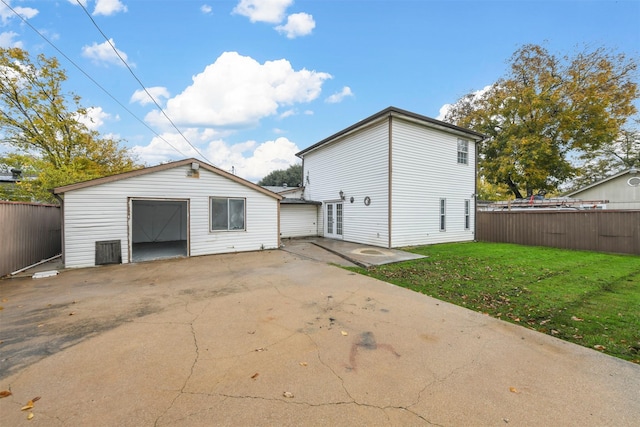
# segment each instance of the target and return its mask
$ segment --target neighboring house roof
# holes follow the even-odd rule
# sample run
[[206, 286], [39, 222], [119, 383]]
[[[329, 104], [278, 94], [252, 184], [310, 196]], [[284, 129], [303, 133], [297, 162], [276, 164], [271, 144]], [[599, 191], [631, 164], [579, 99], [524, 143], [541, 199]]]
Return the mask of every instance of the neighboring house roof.
[[580, 193], [592, 188], [600, 185], [607, 182], [615, 179], [626, 174], [636, 175], [640, 172], [634, 168], [630, 168], [632, 169], [627, 169], [608, 177], [581, 188], [562, 195], [566, 197], [571, 197], [576, 194]]
[[425, 126], [460, 135], [471, 139], [475, 141], [481, 141], [487, 137], [483, 134], [428, 117], [391, 106], [371, 116], [364, 119], [349, 127], [344, 129], [297, 153], [296, 156], [302, 157], [307, 153], [316, 149], [340, 137], [351, 133], [374, 122], [387, 117], [397, 117], [420, 123]]
[[244, 179], [194, 158], [190, 158], [182, 160], [168, 163], [155, 166], [138, 169], [127, 172], [91, 180], [68, 185], [53, 189], [54, 194], [58, 194], [107, 183], [157, 172], [196, 163], [203, 169], [226, 178], [253, 189], [259, 192], [279, 200], [283, 197], [275, 193]]
[[279, 186], [264, 186], [262, 187], [272, 192], [279, 194], [286, 194], [291, 193], [302, 190], [305, 188], [303, 187], [299, 187]]

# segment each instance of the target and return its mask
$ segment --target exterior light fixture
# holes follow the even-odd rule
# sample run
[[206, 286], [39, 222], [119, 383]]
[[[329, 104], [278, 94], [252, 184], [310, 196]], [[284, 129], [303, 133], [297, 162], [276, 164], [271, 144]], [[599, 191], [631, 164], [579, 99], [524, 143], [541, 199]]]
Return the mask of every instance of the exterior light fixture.
[[339, 192], [340, 200], [345, 200], [345, 196], [343, 191], [341, 189]]

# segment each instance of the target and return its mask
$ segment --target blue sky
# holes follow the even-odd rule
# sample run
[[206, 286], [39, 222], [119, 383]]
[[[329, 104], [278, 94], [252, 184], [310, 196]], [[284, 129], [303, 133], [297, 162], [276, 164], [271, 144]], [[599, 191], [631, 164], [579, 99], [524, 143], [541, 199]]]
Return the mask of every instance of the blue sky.
[[[32, 53], [58, 57], [69, 78], [64, 88], [81, 96], [83, 105], [90, 108], [91, 126], [104, 135], [119, 137], [147, 165], [189, 157], [200, 157], [155, 106], [100, 32], [104, 33], [187, 140], [213, 165], [255, 181], [275, 169], [282, 169], [298, 160], [293, 154], [342, 129], [391, 105], [437, 119], [443, 107], [469, 92], [482, 89], [504, 75], [509, 57], [523, 44], [541, 44], [553, 53], [570, 54], [584, 48], [606, 47], [636, 58], [640, 56], [640, 1], [557, 1], [303, 0], [80, 0], [90, 17], [75, 0], [0, 0], [0, 47], [20, 47]], [[107, 95], [8, 8], [7, 4], [137, 117], [130, 113]]]

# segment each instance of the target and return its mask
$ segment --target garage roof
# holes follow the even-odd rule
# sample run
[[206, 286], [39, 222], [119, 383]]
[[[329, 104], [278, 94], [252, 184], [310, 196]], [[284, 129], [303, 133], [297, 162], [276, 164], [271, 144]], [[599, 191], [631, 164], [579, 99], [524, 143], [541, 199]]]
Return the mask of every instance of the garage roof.
[[281, 201], [283, 197], [251, 182], [218, 168], [194, 158], [186, 159], [159, 165], [151, 167], [147, 167], [118, 174], [58, 187], [53, 190], [53, 194], [60, 194], [80, 189], [125, 179], [157, 172], [196, 163], [200, 166], [199, 167], [253, 189], [259, 192], [272, 197]]

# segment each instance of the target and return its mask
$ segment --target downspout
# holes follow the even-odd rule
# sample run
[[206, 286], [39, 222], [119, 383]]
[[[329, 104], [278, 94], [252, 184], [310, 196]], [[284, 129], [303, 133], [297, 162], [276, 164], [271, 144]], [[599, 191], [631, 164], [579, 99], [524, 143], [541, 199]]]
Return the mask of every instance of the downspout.
[[55, 190], [51, 190], [54, 197], [60, 202], [61, 216], [61, 245], [62, 261], [64, 266], [66, 264], [65, 257], [65, 228], [64, 223], [65, 225], [64, 204], [64, 199], [60, 196], [53, 191]]
[[388, 120], [388, 139], [389, 145], [388, 162], [388, 247], [389, 249], [392, 248], [392, 174], [393, 170], [392, 165], [392, 115], [393, 114], [389, 113]]

